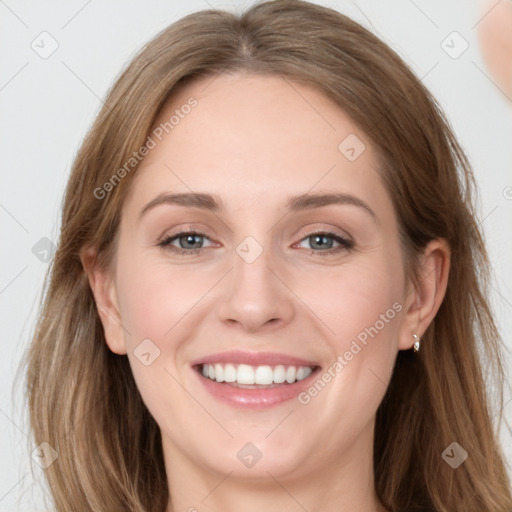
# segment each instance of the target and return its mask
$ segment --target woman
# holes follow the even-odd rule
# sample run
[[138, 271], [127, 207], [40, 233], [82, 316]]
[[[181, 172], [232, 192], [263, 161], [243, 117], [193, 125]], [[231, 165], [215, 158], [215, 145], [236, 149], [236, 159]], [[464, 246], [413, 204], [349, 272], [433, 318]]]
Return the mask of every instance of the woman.
[[486, 396], [485, 377], [493, 376], [502, 391], [501, 343], [486, 299], [487, 255], [473, 209], [474, 181], [469, 165], [433, 98], [392, 50], [362, 27], [333, 10], [299, 1], [280, 1], [258, 4], [239, 16], [213, 10], [188, 15], [161, 33], [135, 58], [114, 85], [74, 164], [65, 197], [61, 237], [28, 363], [28, 388], [35, 441], [55, 451], [46, 473], [57, 510], [114, 511], [406, 511], [511, 511], [512, 499], [503, 458], [491, 420], [493, 406], [500, 408], [501, 391], [494, 405]]

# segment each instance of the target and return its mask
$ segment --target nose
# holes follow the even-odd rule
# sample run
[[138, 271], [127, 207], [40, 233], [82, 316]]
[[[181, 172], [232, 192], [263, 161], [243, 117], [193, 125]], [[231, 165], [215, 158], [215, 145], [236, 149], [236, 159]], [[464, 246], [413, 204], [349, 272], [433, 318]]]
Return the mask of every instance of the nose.
[[218, 308], [219, 316], [223, 322], [239, 328], [249, 333], [253, 333], [263, 330], [267, 331], [283, 327], [292, 320], [294, 313], [293, 294], [287, 286], [275, 263], [271, 261], [271, 254], [264, 249], [262, 254], [255, 261], [249, 262], [235, 253], [233, 267], [224, 284], [226, 288]]

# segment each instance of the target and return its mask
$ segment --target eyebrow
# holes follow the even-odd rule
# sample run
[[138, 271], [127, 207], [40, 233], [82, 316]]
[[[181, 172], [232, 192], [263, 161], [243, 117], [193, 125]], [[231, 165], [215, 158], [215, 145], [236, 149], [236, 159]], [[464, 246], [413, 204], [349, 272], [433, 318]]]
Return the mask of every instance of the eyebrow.
[[[376, 220], [377, 217], [375, 213], [364, 201], [357, 197], [349, 194], [341, 193], [314, 194], [306, 193], [296, 196], [292, 196], [287, 199], [286, 204], [286, 210], [292, 212], [332, 205], [350, 205], [358, 207], [369, 213]], [[203, 193], [180, 193], [174, 194], [162, 193], [147, 204], [140, 213], [139, 217], [141, 217], [147, 212], [157, 206], [165, 204], [177, 205], [192, 208], [198, 208], [214, 212], [219, 212], [225, 209], [225, 204], [220, 197], [214, 195]]]

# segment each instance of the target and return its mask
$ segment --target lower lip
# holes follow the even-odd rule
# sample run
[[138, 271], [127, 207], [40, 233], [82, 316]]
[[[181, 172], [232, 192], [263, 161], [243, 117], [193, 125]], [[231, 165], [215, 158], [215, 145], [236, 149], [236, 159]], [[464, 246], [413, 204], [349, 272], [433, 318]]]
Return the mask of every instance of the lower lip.
[[195, 370], [194, 371], [205, 387], [214, 397], [230, 405], [238, 408], [259, 409], [263, 409], [278, 405], [289, 400], [296, 398], [303, 391], [310, 386], [311, 382], [316, 376], [318, 372], [318, 368], [306, 378], [300, 381], [290, 384], [275, 385], [275, 387], [263, 388], [239, 388], [226, 383], [220, 383], [205, 377], [199, 372]]

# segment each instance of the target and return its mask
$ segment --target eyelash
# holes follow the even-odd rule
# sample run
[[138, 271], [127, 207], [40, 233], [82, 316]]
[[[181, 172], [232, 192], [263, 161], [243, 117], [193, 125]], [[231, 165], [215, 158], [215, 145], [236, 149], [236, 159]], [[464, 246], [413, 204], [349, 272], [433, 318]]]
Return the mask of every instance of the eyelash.
[[[310, 234], [300, 240], [302, 243], [302, 241], [314, 236], [326, 236], [333, 239], [340, 244], [340, 246], [324, 250], [317, 250], [311, 249], [311, 255], [332, 255], [344, 249], [349, 251], [354, 247], [354, 243], [350, 240], [342, 237], [336, 233], [327, 231], [318, 231]], [[193, 255], [198, 253], [205, 248], [185, 249], [178, 248], [171, 245], [171, 242], [181, 237], [188, 235], [197, 235], [201, 237], [209, 239], [206, 235], [195, 231], [183, 231], [166, 237], [160, 242], [157, 245], [180, 255]]]

